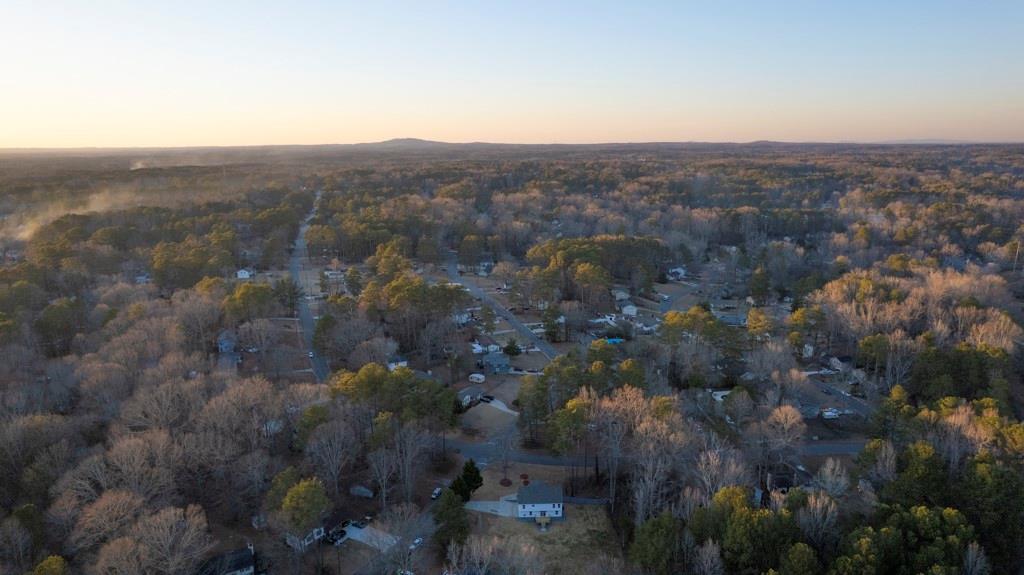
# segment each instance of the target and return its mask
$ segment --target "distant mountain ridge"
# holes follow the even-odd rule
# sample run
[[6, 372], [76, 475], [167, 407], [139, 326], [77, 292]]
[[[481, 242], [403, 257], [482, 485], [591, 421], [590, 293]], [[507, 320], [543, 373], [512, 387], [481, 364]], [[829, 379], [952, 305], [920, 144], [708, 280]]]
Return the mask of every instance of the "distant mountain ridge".
[[262, 151], [342, 150], [428, 152], [433, 151], [450, 151], [462, 149], [494, 150], [523, 149], [549, 150], [556, 149], [630, 149], [653, 148], [741, 148], [847, 147], [860, 147], [906, 145], [930, 146], [943, 145], [955, 146], [968, 145], [1020, 145], [1024, 142], [994, 142], [948, 139], [907, 139], [871, 141], [793, 141], [759, 140], [744, 142], [672, 141], [574, 143], [515, 143], [475, 141], [469, 142], [449, 142], [411, 137], [401, 137], [376, 142], [305, 144], [265, 144], [210, 146], [80, 147], [58, 148], [0, 148], [0, 155], [67, 153], [74, 155], [84, 155], [133, 152], [161, 152]]

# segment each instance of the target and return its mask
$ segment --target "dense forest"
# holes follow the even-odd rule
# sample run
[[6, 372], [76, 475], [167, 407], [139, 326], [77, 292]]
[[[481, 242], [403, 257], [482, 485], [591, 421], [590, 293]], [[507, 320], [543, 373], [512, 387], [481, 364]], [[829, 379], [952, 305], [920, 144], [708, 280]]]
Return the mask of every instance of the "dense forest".
[[[704, 145], [504, 146], [395, 141], [376, 145], [231, 149], [1, 153], [0, 161], [0, 574], [210, 574], [210, 558], [252, 543], [258, 571], [274, 573], [590, 573], [852, 575], [1024, 573], [1024, 308], [1024, 146]], [[570, 566], [527, 535], [504, 540], [468, 503], [483, 483], [470, 452], [493, 448], [485, 469], [537, 460], [564, 474], [565, 493], [598, 505], [610, 532]], [[515, 423], [474, 441], [480, 394], [465, 396], [467, 375], [480, 371], [507, 389]], [[357, 515], [401, 543], [324, 551], [301, 542], [305, 534]], [[513, 377], [488, 364], [542, 357]]]

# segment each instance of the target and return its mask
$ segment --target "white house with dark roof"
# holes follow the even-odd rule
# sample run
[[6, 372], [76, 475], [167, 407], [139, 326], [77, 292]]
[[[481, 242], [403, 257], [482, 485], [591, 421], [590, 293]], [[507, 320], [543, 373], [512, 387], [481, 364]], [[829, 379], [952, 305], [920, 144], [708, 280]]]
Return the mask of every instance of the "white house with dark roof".
[[542, 522], [549, 518], [559, 519], [563, 517], [564, 496], [562, 486], [549, 484], [541, 481], [536, 481], [519, 488], [517, 494], [517, 518]]

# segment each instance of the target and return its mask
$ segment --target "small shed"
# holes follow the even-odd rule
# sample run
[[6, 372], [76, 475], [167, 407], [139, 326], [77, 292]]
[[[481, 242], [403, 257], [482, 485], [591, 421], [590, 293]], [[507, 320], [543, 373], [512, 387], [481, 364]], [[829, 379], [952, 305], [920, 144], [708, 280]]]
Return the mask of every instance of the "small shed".
[[233, 330], [225, 329], [220, 332], [217, 337], [218, 353], [230, 353], [234, 352], [237, 346], [238, 339], [236, 334]]

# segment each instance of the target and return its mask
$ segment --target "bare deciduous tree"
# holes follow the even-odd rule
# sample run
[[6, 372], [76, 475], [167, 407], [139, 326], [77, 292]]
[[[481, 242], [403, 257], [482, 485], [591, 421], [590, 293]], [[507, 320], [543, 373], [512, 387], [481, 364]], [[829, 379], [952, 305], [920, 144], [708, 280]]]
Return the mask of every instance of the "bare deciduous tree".
[[394, 435], [393, 449], [395, 454], [397, 474], [403, 490], [404, 499], [406, 502], [411, 501], [418, 467], [417, 463], [431, 443], [430, 434], [415, 424], [399, 424], [396, 429]]
[[111, 490], [103, 493], [98, 499], [83, 510], [71, 534], [68, 542], [70, 550], [75, 553], [93, 548], [104, 542], [125, 534], [134, 523], [137, 516], [143, 511], [144, 498], [134, 492], [123, 490]]
[[317, 472], [335, 495], [339, 494], [340, 484], [340, 479], [343, 469], [356, 457], [359, 447], [349, 426], [342, 421], [334, 420], [321, 425], [316, 428], [305, 450], [307, 457], [312, 463]]
[[132, 536], [147, 550], [145, 554], [149, 568], [144, 572], [171, 575], [194, 572], [200, 561], [212, 547], [205, 515], [202, 509], [196, 505], [191, 505], [184, 509], [173, 507], [165, 508], [150, 516], [142, 518], [132, 531]]
[[205, 400], [202, 383], [198, 381], [179, 381], [167, 381], [154, 387], [141, 387], [123, 404], [120, 416], [121, 421], [132, 431], [141, 431], [151, 429], [174, 429], [187, 422], [202, 409]]
[[221, 314], [221, 307], [218, 301], [197, 293], [193, 290], [182, 290], [175, 293], [172, 299], [175, 314], [185, 342], [193, 351], [204, 351], [212, 342], [218, 320]]
[[390, 481], [396, 471], [397, 464], [394, 452], [386, 447], [382, 447], [368, 454], [367, 459], [370, 470], [378, 489], [378, 493], [382, 510], [387, 510], [387, 498], [390, 487]]
[[522, 536], [515, 536], [503, 539], [478, 535], [473, 535], [468, 538], [464, 545], [452, 544], [447, 551], [446, 572], [456, 575], [474, 575], [483, 574], [506, 575], [539, 575], [545, 571], [543, 559], [535, 545]]
[[150, 502], [169, 501], [176, 489], [175, 474], [183, 460], [183, 450], [164, 430], [151, 430], [135, 436], [127, 436], [115, 442], [106, 455], [107, 464], [114, 477], [114, 482], [118, 487], [132, 491]]
[[710, 446], [699, 454], [694, 471], [708, 499], [722, 488], [731, 485], [740, 485], [745, 483], [747, 471], [739, 452], [727, 446], [715, 444]]
[[834, 458], [828, 458], [816, 474], [814, 480], [815, 487], [824, 491], [832, 497], [837, 499], [843, 496], [849, 487], [849, 477], [845, 467], [840, 461]]
[[139, 544], [133, 537], [120, 537], [109, 542], [102, 547], [97, 555], [97, 559], [91, 571], [100, 575], [134, 575], [145, 573], [151, 559], [147, 556], [147, 549]]
[[897, 470], [897, 456], [896, 451], [891, 441], [884, 440], [875, 455], [875, 460], [869, 472], [872, 479], [879, 482], [888, 482], [895, 479]]
[[351, 369], [357, 369], [369, 363], [378, 363], [386, 366], [389, 359], [397, 352], [399, 347], [397, 342], [392, 339], [383, 337], [376, 337], [358, 344], [348, 357], [348, 364]]
[[641, 390], [628, 386], [615, 390], [612, 395], [598, 399], [593, 405], [592, 419], [595, 423], [599, 444], [603, 453], [608, 476], [609, 500], [613, 510], [616, 504], [618, 480], [629, 437], [646, 408], [647, 403]]
[[694, 562], [694, 573], [697, 575], [724, 575], [725, 571], [724, 564], [721, 555], [720, 546], [713, 540], [708, 540], [698, 548]]
[[686, 437], [679, 429], [681, 421], [668, 422], [652, 417], [643, 418], [637, 427], [632, 445], [632, 452], [634, 460], [633, 472], [631, 477], [632, 497], [635, 524], [639, 526], [658, 510], [664, 507], [666, 497], [667, 483], [679, 454], [686, 442]]
[[797, 522], [803, 534], [819, 551], [834, 543], [837, 536], [836, 523], [838, 515], [838, 509], [835, 501], [827, 493], [816, 491], [809, 495], [806, 505], [797, 512]]
[[971, 542], [965, 551], [963, 564], [962, 575], [989, 575], [992, 571], [987, 557], [982, 547], [976, 542]]
[[31, 559], [33, 544], [31, 534], [22, 526], [18, 520], [9, 516], [0, 523], [0, 565], [6, 563], [14, 567], [18, 572], [26, 570]]
[[279, 332], [270, 320], [265, 318], [258, 318], [239, 325], [238, 332], [240, 341], [244, 347], [257, 349], [262, 361], [265, 361], [269, 350], [278, 340]]
[[806, 426], [798, 410], [790, 405], [782, 405], [772, 410], [768, 417], [755, 428], [753, 437], [760, 445], [762, 452], [761, 456], [771, 462], [780, 463], [791, 459], [795, 452], [796, 447], [806, 431]]

